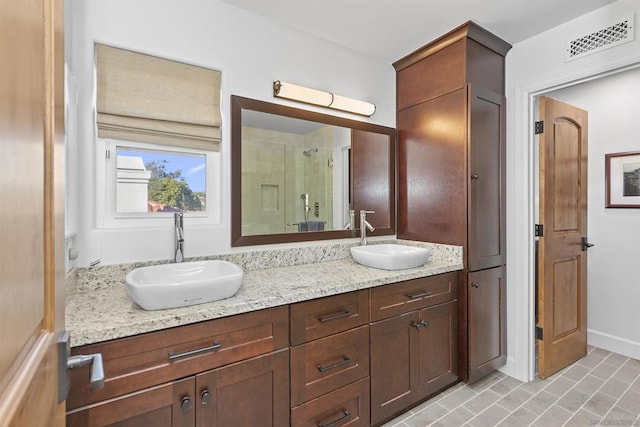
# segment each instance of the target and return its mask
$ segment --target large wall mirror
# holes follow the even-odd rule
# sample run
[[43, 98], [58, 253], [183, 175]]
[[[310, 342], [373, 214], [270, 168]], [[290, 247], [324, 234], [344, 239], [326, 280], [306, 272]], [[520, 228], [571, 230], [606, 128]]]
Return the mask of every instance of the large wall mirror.
[[395, 129], [236, 96], [231, 96], [232, 179], [231, 246], [240, 246], [354, 237], [359, 236], [359, 209], [372, 210], [376, 213], [368, 215], [369, 221], [377, 230], [371, 236], [395, 234], [395, 157], [396, 135]]

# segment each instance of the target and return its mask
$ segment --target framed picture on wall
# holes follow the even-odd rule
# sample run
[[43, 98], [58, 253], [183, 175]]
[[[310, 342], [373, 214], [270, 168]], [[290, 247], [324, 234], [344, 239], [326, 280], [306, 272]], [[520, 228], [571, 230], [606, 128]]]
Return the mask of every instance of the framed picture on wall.
[[611, 153], [605, 155], [606, 204], [606, 208], [640, 208], [640, 151], [633, 152]]

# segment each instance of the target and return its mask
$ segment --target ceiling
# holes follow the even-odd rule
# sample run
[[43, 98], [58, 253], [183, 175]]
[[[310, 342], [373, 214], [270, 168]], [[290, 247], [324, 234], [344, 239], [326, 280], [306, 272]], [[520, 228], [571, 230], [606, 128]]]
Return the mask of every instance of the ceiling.
[[615, 1], [611, 0], [223, 0], [223, 1], [272, 20], [281, 25], [288, 25], [367, 56], [390, 63], [397, 60], [468, 20], [472, 20], [510, 43], [514, 44], [532, 36]]

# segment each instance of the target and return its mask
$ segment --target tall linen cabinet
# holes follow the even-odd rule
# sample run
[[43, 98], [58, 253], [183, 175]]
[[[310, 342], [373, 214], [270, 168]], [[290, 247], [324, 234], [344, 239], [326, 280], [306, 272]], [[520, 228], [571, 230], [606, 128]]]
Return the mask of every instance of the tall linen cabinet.
[[512, 46], [472, 22], [468, 22], [394, 63], [397, 74], [397, 123], [399, 139], [398, 200], [398, 238], [464, 246], [464, 268], [459, 290], [459, 332], [458, 353], [460, 377], [467, 382], [477, 381], [506, 362], [505, 209], [505, 130], [504, 57]]

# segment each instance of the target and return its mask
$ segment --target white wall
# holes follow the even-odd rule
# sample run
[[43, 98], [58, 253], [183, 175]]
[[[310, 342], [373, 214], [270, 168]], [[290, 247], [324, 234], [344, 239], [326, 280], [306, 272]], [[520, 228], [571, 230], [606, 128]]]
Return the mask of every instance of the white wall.
[[534, 249], [533, 245], [534, 203], [534, 171], [533, 100], [536, 95], [565, 87], [640, 62], [640, 37], [636, 29], [636, 40], [569, 62], [564, 61], [568, 40], [594, 32], [635, 14], [636, 24], [640, 13], [640, 0], [621, 0], [526, 40], [516, 44], [507, 56], [506, 66], [507, 122], [507, 325], [508, 361], [503, 371], [524, 381], [534, 377], [534, 339], [533, 335], [534, 317]]
[[[97, 229], [96, 224], [96, 174], [97, 156], [94, 132], [93, 71], [94, 42], [98, 42], [215, 69], [222, 70], [222, 86], [223, 126], [221, 186], [221, 224], [213, 225], [191, 226], [185, 221], [185, 255], [189, 257], [230, 251], [230, 121], [229, 98], [232, 94], [274, 102], [288, 103], [272, 98], [272, 82], [278, 79], [373, 102], [377, 105], [376, 114], [368, 121], [393, 127], [395, 123], [395, 74], [392, 66], [360, 55], [302, 33], [278, 27], [261, 18], [217, 0], [115, 1], [111, 0], [71, 1], [71, 9], [66, 18], [72, 20], [67, 44], [71, 46], [71, 66], [78, 85], [78, 181], [79, 209], [78, 232], [71, 244], [81, 251], [75, 266], [84, 266], [97, 259], [106, 264], [170, 258], [173, 252], [172, 219], [167, 219], [166, 227], [151, 229]], [[353, 118], [347, 114], [322, 110], [322, 112]], [[313, 108], [289, 103], [301, 108]]]
[[640, 150], [640, 68], [628, 71], [549, 93], [549, 96], [587, 110], [589, 114], [588, 167], [588, 229], [589, 241], [597, 245], [588, 251], [588, 343], [634, 357], [640, 359], [640, 273], [638, 269], [640, 261], [640, 209], [605, 209], [605, 154]]

